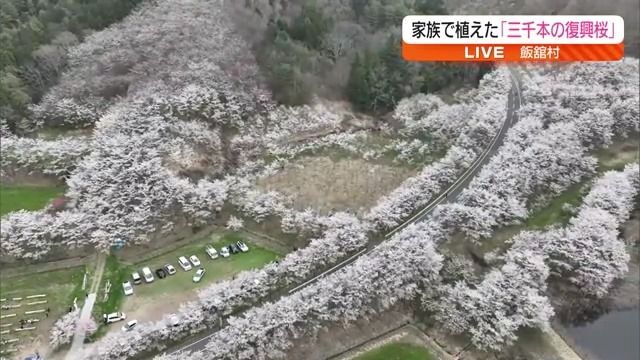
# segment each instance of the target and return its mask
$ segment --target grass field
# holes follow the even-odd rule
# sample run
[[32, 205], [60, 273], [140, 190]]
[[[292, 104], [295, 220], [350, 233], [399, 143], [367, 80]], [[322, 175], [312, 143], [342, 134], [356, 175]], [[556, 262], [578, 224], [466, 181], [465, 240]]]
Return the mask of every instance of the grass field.
[[417, 345], [405, 343], [401, 343], [391, 343], [366, 353], [354, 359], [357, 360], [437, 360], [437, 358], [429, 352], [429, 350], [424, 347]]
[[27, 210], [36, 210], [43, 207], [52, 199], [64, 193], [64, 187], [33, 186], [18, 186], [0, 185], [0, 216], [4, 215], [10, 212], [22, 209]]
[[[17, 316], [0, 320], [1, 325], [11, 324], [1, 329], [10, 331], [1, 337], [6, 339], [17, 338], [23, 343], [37, 336], [47, 338], [49, 329], [53, 322], [68, 311], [68, 309], [73, 303], [74, 298], [78, 297], [78, 307], [82, 306], [84, 294], [81, 288], [85, 270], [84, 266], [33, 274], [28, 274], [10, 277], [0, 277], [0, 298], [7, 299], [1, 303], [5, 305], [20, 304], [20, 307], [0, 311], [4, 315], [15, 313]], [[18, 327], [19, 319], [35, 319], [39, 319], [34, 331], [15, 332], [13, 329]], [[43, 313], [26, 315], [24, 311], [44, 309], [50, 308], [49, 317]], [[25, 299], [25, 296], [47, 294], [45, 298]], [[45, 304], [28, 305], [28, 302], [47, 300]], [[23, 297], [21, 301], [12, 301], [17, 297]]]
[[571, 186], [559, 195], [553, 198], [548, 205], [540, 209], [534, 211], [530, 217], [526, 221], [527, 228], [534, 229], [542, 229], [550, 225], [559, 223], [565, 225], [573, 215], [570, 213], [562, 209], [565, 204], [569, 204], [575, 207], [579, 206], [582, 201], [584, 188], [587, 185], [588, 181], [584, 181]]
[[85, 267], [77, 267], [34, 274], [21, 275], [7, 278], [0, 278], [0, 298], [17, 297], [39, 294], [47, 294], [48, 305], [54, 314], [54, 308], [67, 308], [72, 302], [74, 297], [81, 295], [81, 288]]

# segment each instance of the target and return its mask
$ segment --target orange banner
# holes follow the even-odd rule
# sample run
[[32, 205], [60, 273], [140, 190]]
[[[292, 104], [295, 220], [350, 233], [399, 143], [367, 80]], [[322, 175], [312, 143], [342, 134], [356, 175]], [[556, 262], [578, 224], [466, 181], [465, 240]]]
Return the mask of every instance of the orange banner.
[[493, 45], [455, 44], [410, 44], [403, 42], [402, 51], [404, 59], [410, 61], [441, 61], [464, 62], [502, 61], [511, 62], [527, 62], [536, 61], [553, 62], [576, 61], [614, 61], [622, 59], [624, 55], [624, 44], [542, 44], [538, 45], [526, 44], [497, 44]]

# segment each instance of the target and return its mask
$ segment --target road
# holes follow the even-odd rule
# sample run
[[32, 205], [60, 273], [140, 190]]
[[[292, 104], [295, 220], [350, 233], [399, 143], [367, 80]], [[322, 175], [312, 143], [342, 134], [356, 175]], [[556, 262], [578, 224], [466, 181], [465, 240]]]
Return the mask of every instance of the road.
[[[384, 239], [389, 238], [410, 224], [421, 221], [430, 215], [437, 205], [453, 202], [469, 184], [473, 178], [498, 150], [502, 144], [508, 129], [517, 122], [517, 111], [521, 105], [521, 96], [520, 81], [517, 72], [510, 67], [509, 69], [511, 76], [512, 87], [508, 95], [507, 108], [507, 114], [504, 122], [501, 128], [487, 148], [461, 176], [435, 199], [420, 211], [392, 230], [385, 234]], [[315, 282], [321, 278], [342, 268], [353, 262], [362, 255], [371, 252], [380, 243], [370, 243], [368, 247], [315, 277], [290, 290], [289, 293], [295, 292]]]
[[82, 325], [87, 323], [90, 319], [97, 296], [102, 277], [103, 276], [106, 262], [106, 255], [103, 253], [98, 253], [94, 277], [90, 288], [81, 310], [79, 319], [76, 324], [76, 330], [72, 340], [71, 346], [66, 356], [66, 360], [75, 360], [79, 358], [78, 354], [81, 350], [83, 346], [86, 334], [82, 329], [84, 329]]
[[[398, 231], [413, 223], [421, 221], [431, 214], [437, 205], [447, 203], [455, 200], [468, 185], [473, 178], [497, 151], [502, 143], [507, 131], [517, 120], [517, 111], [520, 107], [521, 103], [521, 95], [520, 82], [517, 72], [510, 68], [512, 87], [508, 95], [507, 108], [507, 113], [505, 121], [497, 134], [487, 148], [462, 175], [437, 198], [427, 205], [420, 211], [400, 225], [386, 234], [384, 238], [389, 238]], [[320, 279], [352, 263], [361, 256], [372, 251], [379, 243], [370, 243], [368, 247], [320, 274], [290, 290], [289, 294], [293, 293], [316, 282]], [[188, 344], [176, 349], [172, 349], [167, 353], [172, 354], [184, 351], [196, 351], [204, 348], [208, 339], [218, 330], [213, 330], [212, 332]]]

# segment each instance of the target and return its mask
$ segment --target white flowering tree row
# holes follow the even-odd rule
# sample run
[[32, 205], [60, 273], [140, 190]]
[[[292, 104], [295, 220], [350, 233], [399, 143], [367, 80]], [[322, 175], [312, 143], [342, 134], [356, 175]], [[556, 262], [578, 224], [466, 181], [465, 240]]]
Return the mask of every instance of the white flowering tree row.
[[173, 157], [179, 156], [182, 161], [188, 161], [189, 147], [196, 147], [213, 152], [219, 151], [220, 141], [218, 133], [210, 130], [206, 124], [194, 122], [185, 122], [149, 111], [141, 103], [122, 103], [114, 107], [97, 123], [90, 153], [79, 162], [67, 182], [69, 189], [66, 194], [76, 206], [71, 209], [55, 213], [44, 211], [10, 213], [4, 217], [1, 226], [2, 254], [20, 258], [40, 258], [55, 246], [74, 247], [92, 246], [101, 249], [107, 249], [118, 239], [130, 244], [146, 242], [150, 236], [159, 231], [171, 231], [173, 220], [183, 217], [189, 224], [200, 224], [212, 221], [216, 212], [220, 210], [227, 195], [227, 186], [224, 181], [203, 179], [195, 183], [178, 175], [167, 165]]
[[523, 93], [527, 105], [521, 111], [523, 115], [530, 113], [536, 113], [545, 119], [545, 125], [571, 118], [600, 116], [603, 121], [603, 135], [605, 139], [611, 136], [608, 130], [613, 117], [612, 131], [614, 135], [627, 135], [630, 131], [639, 131], [638, 112], [639, 68], [637, 59], [627, 58], [619, 62], [611, 62], [580, 64], [574, 64], [557, 68], [545, 68], [537, 66], [530, 66], [523, 74], [527, 79]]
[[[460, 318], [457, 329], [468, 328], [476, 346], [483, 349], [497, 350], [513, 342], [518, 328], [534, 326], [546, 327], [553, 312], [544, 294], [549, 271], [543, 257], [534, 253], [514, 253], [503, 267], [494, 271], [477, 287], [465, 287], [460, 285], [449, 300], [459, 307], [450, 315], [456, 317], [463, 311], [465, 316]], [[516, 186], [524, 173], [515, 171], [502, 173], [506, 181], [519, 189], [519, 198], [533, 195], [535, 188], [541, 189], [553, 179], [552, 172], [568, 173], [566, 184], [577, 181], [580, 175], [593, 170], [593, 160], [585, 156], [594, 142], [590, 137], [599, 130], [596, 126], [587, 126], [578, 131], [574, 124], [559, 123], [555, 126], [543, 127], [539, 119], [529, 115], [523, 121], [522, 125], [512, 132], [502, 153], [523, 153], [518, 161], [511, 163], [515, 167], [531, 167], [529, 175], [541, 171], [550, 163], [557, 162], [557, 157], [545, 158], [556, 152], [564, 155], [569, 152], [574, 154], [569, 163], [563, 163], [538, 177], [531, 177], [527, 186]], [[253, 318], [226, 328], [216, 334], [206, 352], [201, 354], [191, 354], [196, 358], [225, 358], [228, 353], [232, 358], [243, 356], [258, 358], [283, 356], [282, 351], [292, 344], [285, 339], [302, 333], [277, 332], [280, 346], [265, 353], [252, 352], [260, 342], [249, 339], [251, 346], [237, 348], [235, 344], [223, 346], [222, 342], [230, 340], [230, 334], [244, 340], [240, 335], [253, 332]], [[468, 221], [480, 227], [485, 220], [497, 224], [490, 211], [482, 211], [481, 205], [499, 199], [503, 189], [499, 187], [487, 188], [485, 193], [487, 197], [483, 203], [460, 205], [469, 208], [475, 208], [486, 214], [485, 218], [472, 217], [461, 220], [456, 206], [444, 206], [439, 209], [437, 219], [446, 230]], [[514, 209], [524, 209], [520, 216], [527, 217], [526, 208], [516, 203]], [[531, 162], [533, 155], [540, 155], [545, 162]], [[281, 324], [278, 320], [271, 319], [270, 329]], [[261, 333], [261, 339], [267, 337], [269, 344], [275, 343], [268, 335]], [[268, 304], [261, 312], [274, 311]], [[494, 305], [499, 309], [497, 316], [493, 313]], [[569, 167], [573, 164], [578, 166], [577, 170]], [[282, 321], [288, 326], [292, 326], [290, 322]], [[487, 331], [493, 336], [483, 336]], [[448, 314], [440, 314], [444, 320]], [[561, 183], [558, 188], [567, 187]], [[253, 316], [253, 311], [245, 317]], [[507, 167], [508, 162], [500, 165]]]
[[140, 324], [134, 329], [126, 333], [111, 333], [94, 345], [91, 354], [86, 354], [87, 358], [122, 359], [150, 351], [161, 350], [174, 341], [209, 327], [215, 327], [224, 319], [264, 300], [279, 290], [285, 289], [302, 282], [315, 274], [365, 246], [367, 242], [366, 229], [354, 216], [344, 213], [336, 213], [325, 220], [326, 229], [322, 235], [311, 240], [308, 246], [289, 254], [277, 262], [268, 264], [261, 269], [242, 272], [233, 279], [215, 283], [200, 291], [199, 299], [182, 304], [179, 310], [180, 322], [177, 327], [171, 325], [169, 314], [160, 321]]
[[[61, 212], [17, 212], [4, 218], [1, 225], [2, 255], [38, 259], [57, 246], [75, 247], [90, 246], [107, 250], [117, 239], [129, 244], [141, 243], [172, 230], [175, 225], [198, 225], [212, 221], [227, 196], [228, 186], [225, 180], [210, 180], [223, 170], [223, 154], [220, 136], [225, 127], [240, 127], [251, 114], [268, 109], [271, 104], [260, 86], [255, 62], [245, 44], [233, 31], [223, 12], [221, 0], [187, 1], [159, 1], [147, 3], [122, 22], [89, 36], [86, 41], [71, 51], [69, 68], [60, 81], [34, 109], [35, 122], [72, 127], [96, 126], [90, 152], [78, 162], [67, 182], [68, 195], [75, 207]], [[183, 170], [205, 168], [205, 178], [193, 182], [183, 175]]]
[[[268, 114], [254, 117], [231, 141], [232, 148], [240, 159], [240, 163], [247, 165], [247, 169], [241, 173], [250, 173], [264, 166], [264, 157], [268, 156], [275, 159], [269, 161], [263, 174], [267, 175], [281, 168], [288, 161], [304, 153], [313, 153], [333, 146], [368, 159], [375, 159], [391, 151], [397, 153], [396, 161], [410, 162], [438, 148], [448, 147], [464, 133], [469, 137], [483, 137], [489, 126], [495, 128], [503, 117], [506, 107], [506, 95], [509, 89], [509, 77], [506, 69], [501, 69], [486, 76], [481, 83], [480, 88], [458, 96], [460, 104], [446, 105], [438, 97], [431, 95], [420, 95], [401, 101], [393, 117], [405, 128], [398, 133], [403, 136], [400, 141], [393, 141], [390, 145], [377, 147], [365, 142], [369, 133], [365, 131], [348, 132], [342, 127], [345, 119], [343, 112], [319, 101], [310, 106], [289, 107], [285, 106], [278, 107]], [[425, 97], [432, 100], [439, 106], [432, 106], [422, 101]], [[468, 139], [464, 138], [457, 141], [460, 147], [468, 145]], [[382, 130], [386, 133], [394, 132], [387, 126], [383, 126]], [[417, 138], [432, 137], [428, 144]], [[417, 124], [422, 125], [420, 131], [415, 130]], [[461, 108], [467, 109], [462, 113]]]
[[244, 115], [269, 104], [267, 93], [259, 86], [258, 69], [247, 45], [233, 30], [228, 17], [223, 13], [223, 0], [181, 1], [160, 0], [146, 3], [120, 22], [89, 36], [69, 52], [69, 70], [62, 75], [59, 84], [52, 88], [39, 104], [33, 107], [34, 121], [48, 125], [62, 125], [66, 127], [89, 127], [123, 97], [148, 99], [152, 93], [158, 108], [180, 118], [236, 125], [242, 121]]
[[315, 154], [326, 149], [337, 148], [350, 154], [364, 158], [366, 160], [378, 158], [387, 150], [381, 146], [376, 148], [374, 144], [367, 143], [367, 139], [371, 136], [371, 132], [366, 130], [360, 130], [352, 132], [338, 132], [315, 138], [310, 138], [303, 141], [290, 143], [285, 146], [274, 147], [270, 149], [270, 154], [274, 156], [279, 160], [283, 159], [292, 159], [303, 154]]
[[[452, 321], [450, 330], [458, 332], [468, 330], [475, 345], [481, 349], [498, 350], [512, 343], [516, 338], [517, 330], [524, 327], [546, 327], [553, 312], [548, 300], [544, 295], [549, 271], [542, 256], [535, 253], [513, 254], [504, 266], [491, 272], [478, 286], [471, 287], [461, 283], [447, 290], [440, 305], [442, 310], [437, 314], [442, 321]], [[205, 351], [189, 354], [190, 358], [222, 359], [227, 358], [285, 358], [286, 350], [292, 346], [296, 337], [314, 335], [320, 328], [313, 319], [317, 312], [305, 312], [304, 320], [290, 320], [279, 312], [278, 305], [292, 312], [288, 305], [297, 294], [251, 310], [238, 320], [230, 320], [229, 325], [215, 334]], [[322, 297], [333, 311], [355, 312], [352, 302], [343, 299], [342, 295], [357, 299], [363, 307], [364, 299], [387, 299], [371, 290], [367, 294], [344, 292], [344, 288], [331, 281], [334, 275], [327, 277], [327, 282], [310, 285], [323, 293], [338, 289], [338, 293]], [[415, 238], [404, 236], [417, 228], [428, 229], [433, 234], [440, 227], [447, 232], [457, 225], [454, 218], [448, 218], [456, 213], [437, 210], [438, 215], [435, 220], [422, 227], [413, 225], [396, 237], [408, 242], [400, 246], [393, 240], [384, 244], [397, 248], [408, 247], [414, 251], [422, 246]], [[342, 317], [324, 316], [323, 320], [329, 322], [339, 322]], [[357, 260], [353, 265], [347, 267], [346, 273], [359, 266], [367, 267]], [[392, 302], [404, 296], [400, 293], [391, 296]], [[404, 257], [399, 257], [395, 266], [402, 266]], [[379, 271], [369, 269], [373, 276], [379, 276]], [[439, 240], [445, 235], [439, 234], [430, 238]], [[170, 356], [159, 359], [170, 359], [175, 358]], [[371, 259], [363, 257], [369, 264]], [[277, 318], [268, 315], [277, 314]]]
[[[263, 114], [258, 114], [246, 121], [243, 127], [239, 128], [239, 133], [230, 140], [230, 147], [236, 157], [236, 162], [242, 167], [234, 172], [239, 175], [254, 175], [262, 169], [264, 176], [277, 169], [303, 151], [309, 151], [333, 144], [348, 145], [353, 139], [353, 134], [341, 132], [342, 115], [319, 101], [314, 104], [293, 107], [287, 106], [272, 107], [270, 112]], [[265, 157], [270, 157], [276, 160], [271, 162], [265, 162]]]
[[[401, 101], [394, 115], [404, 123], [408, 129], [413, 129], [419, 126], [446, 143], [454, 142], [442, 159], [423, 168], [419, 174], [406, 180], [397, 188], [389, 194], [381, 198], [378, 202], [364, 217], [380, 230], [393, 228], [430, 201], [448, 185], [455, 181], [473, 162], [489, 144], [506, 118], [508, 92], [510, 88], [509, 74], [507, 68], [500, 68], [483, 78], [477, 91], [473, 92], [473, 96], [465, 104], [446, 105], [432, 96], [418, 95]], [[457, 111], [462, 107], [469, 111], [461, 113]], [[415, 130], [407, 130], [411, 134]]]
[[[473, 180], [461, 195], [459, 203], [447, 206], [442, 209], [449, 213], [446, 218], [456, 221], [464, 232], [474, 240], [491, 235], [493, 227], [519, 222], [527, 216], [529, 207], [534, 203], [559, 193], [585, 176], [595, 172], [596, 159], [588, 154], [594, 149], [609, 146], [615, 133], [623, 135], [634, 129], [628, 126], [639, 121], [630, 121], [624, 116], [615, 119], [611, 114], [612, 107], [617, 103], [615, 98], [629, 96], [625, 101], [637, 101], [638, 94], [631, 96], [629, 88], [638, 88], [624, 79], [601, 88], [598, 96], [593, 97], [583, 89], [558, 81], [566, 76], [572, 82], [574, 77], [551, 74], [526, 83], [523, 93], [526, 103], [522, 108], [520, 121], [508, 132], [505, 142], [498, 152]], [[627, 62], [592, 68], [592, 72], [583, 73], [573, 68], [582, 66], [593, 67], [593, 65], [572, 65], [567, 70], [570, 74], [574, 72], [600, 79], [623, 75], [618, 68], [627, 68]], [[632, 113], [625, 116], [637, 116], [637, 112]], [[600, 83], [603, 87], [609, 83]]]
[[330, 215], [323, 215], [311, 208], [300, 210], [295, 209], [291, 206], [292, 200], [290, 196], [286, 196], [276, 191], [265, 192], [257, 189], [251, 180], [269, 170], [242, 176], [229, 175], [225, 178], [229, 188], [229, 202], [236, 207], [237, 211], [256, 222], [260, 223], [269, 217], [279, 218], [282, 233], [297, 234], [302, 237], [317, 236], [327, 229], [335, 225], [335, 219], [344, 216], [341, 212]]
[[640, 188], [640, 169], [636, 163], [627, 165], [623, 171], [609, 171], [595, 181], [590, 191], [585, 197], [575, 217], [571, 219], [566, 227], [552, 229], [546, 232], [532, 231], [525, 232], [516, 237], [512, 249], [516, 251], [533, 251], [543, 255], [551, 270], [551, 277], [557, 281], [568, 282], [582, 295], [598, 298], [604, 297], [608, 292], [614, 280], [622, 278], [628, 270], [627, 265], [629, 259], [624, 242], [619, 236], [621, 226], [629, 217]]
[[504, 265], [487, 273], [482, 281], [476, 284], [469, 284], [462, 280], [450, 285], [443, 285], [437, 293], [437, 299], [431, 293], [423, 297], [423, 303], [427, 309], [433, 311], [434, 317], [445, 329], [455, 334], [468, 333], [472, 344], [477, 348], [488, 351], [498, 351], [514, 343], [518, 337], [517, 331], [522, 328], [546, 328], [554, 313], [553, 309], [545, 293], [549, 270], [542, 255], [532, 251], [511, 252]]
[[300, 233], [323, 234], [312, 239], [307, 247], [290, 254], [277, 264], [269, 265], [260, 270], [242, 273], [233, 280], [215, 284], [203, 291], [200, 302], [191, 302], [184, 305], [181, 311], [185, 319], [183, 328], [169, 331], [167, 319], [159, 322], [140, 327], [138, 331], [141, 339], [149, 339], [144, 341], [137, 341], [125, 346], [126, 338], [116, 334], [100, 343], [96, 349], [101, 354], [136, 354], [165, 346], [167, 339], [172, 340], [185, 336], [190, 332], [199, 331], [206, 325], [216, 324], [220, 318], [234, 313], [247, 306], [258, 302], [279, 289], [302, 282], [319, 270], [324, 269], [351, 254], [363, 248], [367, 242], [366, 233], [370, 225], [360, 223], [350, 215], [339, 213], [329, 216], [320, 216], [310, 209], [305, 211], [295, 211], [286, 206], [288, 201], [275, 192], [263, 193], [253, 188], [249, 177], [228, 177], [230, 200], [243, 214], [259, 222], [269, 216], [277, 216], [281, 218], [283, 231]]
[[[439, 281], [439, 272], [442, 265], [442, 258], [435, 250], [432, 236], [440, 236], [424, 227], [411, 226], [369, 254], [363, 256], [347, 267], [322, 279], [300, 291], [274, 302], [250, 309], [243, 316], [229, 319], [227, 326], [214, 334], [202, 351], [155, 357], [162, 360], [187, 358], [196, 360], [203, 359], [283, 359], [296, 340], [304, 337], [305, 341], [311, 340], [321, 331], [334, 324], [346, 325], [359, 319], [373, 317], [401, 301], [415, 296], [420, 288], [432, 289]], [[413, 246], [405, 247], [410, 242]]]
[[503, 257], [505, 264], [499, 269], [491, 270], [479, 284], [463, 280], [442, 286], [436, 294], [427, 294], [423, 298], [423, 304], [446, 329], [455, 334], [466, 333], [476, 347], [485, 350], [497, 351], [513, 343], [517, 338], [516, 329], [523, 327], [545, 327], [554, 313], [545, 294], [548, 279], [570, 283], [581, 295], [600, 298], [606, 295], [614, 280], [623, 277], [627, 270], [628, 255], [624, 243], [618, 236], [620, 225], [628, 219], [640, 186], [639, 168], [637, 163], [628, 165], [622, 172], [609, 171], [597, 180], [583, 201], [578, 213], [565, 228], [557, 228], [546, 231], [523, 231], [512, 239], [513, 245]]
[[[524, 327], [538, 327], [545, 328], [553, 315], [553, 311], [545, 295], [547, 278], [550, 273], [543, 256], [535, 252], [513, 252], [508, 257], [505, 265], [489, 273], [482, 282], [475, 286], [459, 283], [444, 289], [441, 300], [437, 302], [436, 318], [445, 323], [451, 331], [458, 332], [468, 331], [475, 346], [481, 349], [496, 351], [514, 342], [517, 338], [517, 330]], [[314, 311], [299, 321], [283, 319], [277, 305], [283, 306], [290, 312], [290, 308], [286, 307], [296, 295], [281, 299], [275, 303], [251, 310], [238, 320], [230, 320], [229, 325], [216, 333], [204, 351], [188, 355], [192, 358], [222, 359], [227, 358], [285, 358], [286, 350], [293, 345], [293, 339], [302, 336], [313, 336], [319, 329], [313, 320]], [[439, 210], [435, 222], [428, 225], [432, 232], [440, 226], [447, 231], [458, 226], [455, 212]], [[348, 302], [338, 302], [334, 296], [327, 301], [335, 308], [352, 312]], [[349, 295], [358, 299], [367, 298], [376, 298], [375, 291], [365, 294]], [[229, 339], [240, 339], [248, 345], [238, 344], [238, 340], [234, 343]], [[330, 319], [327, 315], [323, 320], [328, 321], [339, 321], [339, 317]], [[333, 282], [330, 287], [343, 290]], [[356, 267], [361, 263], [358, 261], [348, 268]], [[297, 322], [301, 323], [301, 329], [297, 331]], [[246, 335], [256, 333], [256, 339]], [[278, 314], [274, 319], [267, 314]], [[513, 173], [509, 176], [516, 177], [518, 173]], [[411, 249], [418, 245], [411, 243]], [[317, 291], [331, 291], [325, 288]], [[443, 210], [452, 206], [442, 206]], [[393, 240], [386, 244], [394, 245]], [[257, 332], [258, 328], [267, 330]]]
[[91, 146], [91, 140], [88, 138], [79, 138], [65, 137], [54, 140], [46, 140], [35, 138], [30, 138], [20, 137], [10, 134], [3, 134], [0, 138], [0, 171], [7, 173], [20, 169], [30, 172], [39, 172], [43, 174], [61, 177], [68, 175], [82, 157], [89, 153]]

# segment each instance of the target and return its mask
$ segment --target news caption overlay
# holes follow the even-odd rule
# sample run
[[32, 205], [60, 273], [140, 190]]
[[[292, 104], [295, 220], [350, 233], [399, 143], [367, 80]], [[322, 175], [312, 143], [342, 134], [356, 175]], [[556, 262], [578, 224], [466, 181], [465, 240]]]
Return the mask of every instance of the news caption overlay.
[[411, 15], [404, 17], [402, 25], [402, 51], [404, 59], [410, 61], [459, 61], [550, 62], [583, 61], [617, 61], [624, 57], [624, 21], [622, 17], [611, 15], [551, 15], [547, 16], [529, 15], [507, 15], [475, 16], [449, 15], [435, 16]]

